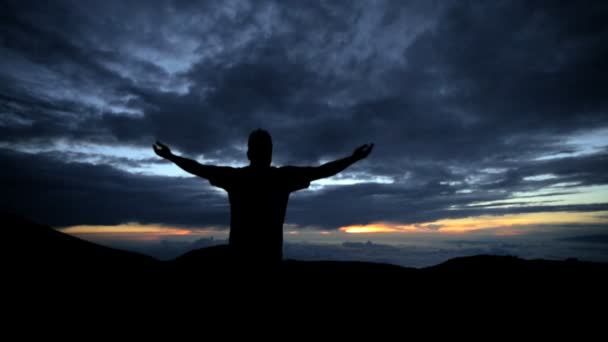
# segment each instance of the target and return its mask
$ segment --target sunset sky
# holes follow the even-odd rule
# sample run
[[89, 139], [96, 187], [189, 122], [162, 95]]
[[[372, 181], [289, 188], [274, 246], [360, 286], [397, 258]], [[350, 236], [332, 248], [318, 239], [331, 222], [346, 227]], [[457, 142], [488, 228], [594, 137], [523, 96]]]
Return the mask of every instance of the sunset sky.
[[529, 258], [576, 258], [608, 261], [608, 3], [604, 1], [136, 1], [7, 1], [0, 12], [0, 207], [89, 240], [168, 258], [193, 248], [226, 242], [229, 223], [227, 193], [157, 157], [151, 147], [158, 138], [179, 154], [211, 165], [245, 166], [247, 135], [255, 128], [266, 128], [274, 138], [274, 165], [316, 165], [349, 155], [358, 145], [375, 142], [373, 154], [337, 176], [312, 183], [309, 189], [291, 194], [284, 230], [286, 256], [295, 258], [373, 260], [412, 266], [429, 265], [455, 256], [484, 253], [513, 254]]

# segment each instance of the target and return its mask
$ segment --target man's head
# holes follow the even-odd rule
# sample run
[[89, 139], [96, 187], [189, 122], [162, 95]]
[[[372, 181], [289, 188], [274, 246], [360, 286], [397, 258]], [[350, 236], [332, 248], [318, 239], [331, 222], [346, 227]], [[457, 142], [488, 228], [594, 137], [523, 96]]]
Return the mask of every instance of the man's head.
[[267, 131], [261, 129], [257, 129], [252, 131], [249, 137], [248, 144], [248, 150], [247, 155], [252, 165], [261, 166], [270, 166], [272, 158], [272, 139], [270, 135]]

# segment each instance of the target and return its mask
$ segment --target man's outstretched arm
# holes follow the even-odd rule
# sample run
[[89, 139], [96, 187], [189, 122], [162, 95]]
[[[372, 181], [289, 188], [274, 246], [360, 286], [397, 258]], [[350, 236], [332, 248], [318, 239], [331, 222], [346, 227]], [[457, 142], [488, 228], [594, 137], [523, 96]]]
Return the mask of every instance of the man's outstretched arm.
[[153, 146], [153, 148], [157, 155], [174, 163], [185, 171], [198, 176], [209, 179], [214, 176], [222, 167], [208, 165], [204, 165], [199, 163], [194, 160], [174, 155], [171, 151], [169, 147], [157, 141]]
[[342, 171], [348, 167], [356, 162], [365, 158], [370, 154], [375, 144], [366, 144], [356, 148], [353, 154], [347, 157], [330, 162], [324, 164], [320, 166], [311, 168], [311, 176], [312, 180], [323, 178], [330, 177]]

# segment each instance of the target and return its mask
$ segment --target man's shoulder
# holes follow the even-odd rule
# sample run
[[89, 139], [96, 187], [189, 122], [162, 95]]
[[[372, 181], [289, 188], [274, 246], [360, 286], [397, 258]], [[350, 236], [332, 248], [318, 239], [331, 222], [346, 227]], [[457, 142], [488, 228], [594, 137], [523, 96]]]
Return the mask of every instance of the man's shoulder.
[[282, 171], [297, 171], [308, 170], [312, 168], [314, 168], [310, 166], [301, 166], [285, 165], [287, 166], [283, 166], [276, 168]]
[[249, 176], [260, 175], [264, 175], [274, 177], [286, 177], [302, 175], [307, 173], [313, 167], [300, 166], [287, 165], [283, 166], [272, 166], [263, 169], [253, 168], [249, 166], [232, 168], [231, 170], [232, 174], [237, 175]]

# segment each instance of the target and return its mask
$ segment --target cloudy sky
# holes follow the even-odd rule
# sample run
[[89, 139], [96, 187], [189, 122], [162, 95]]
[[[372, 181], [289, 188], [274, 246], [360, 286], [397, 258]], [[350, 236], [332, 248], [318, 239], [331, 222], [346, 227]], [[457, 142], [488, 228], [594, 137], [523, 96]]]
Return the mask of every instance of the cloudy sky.
[[294, 257], [380, 260], [407, 265], [432, 264], [450, 256], [483, 253], [514, 254], [526, 257], [608, 259], [608, 4], [604, 1], [246, 1], [3, 1], [0, 17], [0, 207], [88, 239], [152, 253], [164, 248], [176, 251], [225, 240], [230, 213], [226, 194], [156, 156], [150, 146], [158, 138], [177, 153], [208, 164], [247, 166], [245, 151], [248, 132], [261, 126], [274, 136], [274, 165], [315, 165], [350, 154], [356, 146], [373, 141], [377, 145], [370, 157], [337, 176], [313, 183], [309, 189], [292, 194], [285, 224], [286, 254]]

